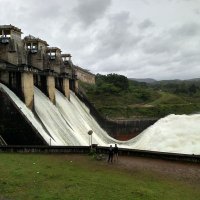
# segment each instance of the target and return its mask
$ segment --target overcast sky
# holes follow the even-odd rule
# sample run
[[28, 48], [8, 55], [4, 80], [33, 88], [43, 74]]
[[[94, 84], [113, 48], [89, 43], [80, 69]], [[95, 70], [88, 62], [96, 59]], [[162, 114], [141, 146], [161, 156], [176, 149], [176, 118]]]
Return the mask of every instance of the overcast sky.
[[71, 53], [74, 64], [87, 69], [94, 73], [100, 73], [104, 74], [111, 73], [115, 73], [122, 74], [130, 78], [154, 78], [158, 80], [163, 79], [187, 79], [200, 77], [200, 0], [97, 0], [6, 0], [0, 0], [0, 24], [12, 24], [22, 29], [23, 33], [23, 37], [29, 34], [47, 41], [50, 46], [60, 47], [63, 53]]

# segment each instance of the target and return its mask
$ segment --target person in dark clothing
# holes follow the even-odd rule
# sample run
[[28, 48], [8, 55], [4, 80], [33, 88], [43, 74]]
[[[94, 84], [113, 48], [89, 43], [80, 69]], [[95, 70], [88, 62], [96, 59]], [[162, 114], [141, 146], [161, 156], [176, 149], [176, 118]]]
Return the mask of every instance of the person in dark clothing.
[[114, 161], [118, 161], [118, 148], [116, 143], [115, 146], [113, 150], [114, 152]]
[[111, 162], [112, 164], [113, 158], [113, 149], [111, 144], [109, 148], [108, 162], [108, 163]]

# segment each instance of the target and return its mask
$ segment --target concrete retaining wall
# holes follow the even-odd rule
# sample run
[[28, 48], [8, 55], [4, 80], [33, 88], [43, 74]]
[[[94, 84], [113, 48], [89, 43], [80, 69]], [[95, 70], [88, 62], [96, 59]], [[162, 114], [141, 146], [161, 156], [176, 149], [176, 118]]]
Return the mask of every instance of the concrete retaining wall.
[[[8, 152], [13, 153], [11, 152], [24, 153], [70, 153], [87, 154], [90, 152], [91, 148], [88, 146], [0, 146], [0, 152]], [[159, 152], [140, 150], [130, 149], [126, 149], [120, 148], [119, 151], [119, 155], [122, 156], [128, 156], [147, 157], [157, 159], [171, 160], [176, 161], [181, 161], [189, 162], [200, 163], [200, 155], [189, 155], [185, 154], [169, 153]], [[95, 149], [98, 155], [99, 154], [107, 154], [108, 152], [108, 147], [96, 147]]]
[[7, 95], [0, 90], [0, 135], [5, 141], [8, 145], [46, 145], [46, 143], [44, 140], [30, 122], [28, 122], [24, 116], [10, 99]]
[[100, 115], [99, 113], [94, 106], [80, 90], [80, 87], [78, 93], [76, 93], [77, 97], [90, 109], [90, 113], [104, 130], [112, 137], [119, 140], [126, 140], [130, 139], [134, 137], [150, 126], [154, 124], [158, 119], [151, 119], [131, 120], [113, 120], [107, 119]]

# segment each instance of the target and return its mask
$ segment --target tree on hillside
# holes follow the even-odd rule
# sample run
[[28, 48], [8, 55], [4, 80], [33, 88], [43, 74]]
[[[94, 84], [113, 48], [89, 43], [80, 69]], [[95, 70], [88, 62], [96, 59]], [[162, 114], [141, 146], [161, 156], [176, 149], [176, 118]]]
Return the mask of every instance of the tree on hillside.
[[188, 89], [190, 94], [195, 94], [199, 88], [194, 84], [193, 84], [191, 85], [190, 85]]
[[129, 87], [129, 83], [128, 78], [122, 75], [115, 74], [111, 74], [105, 75], [97, 74], [96, 76], [96, 80], [97, 86], [99, 86], [106, 83], [112, 84], [116, 87], [122, 90], [127, 90]]
[[108, 74], [107, 77], [107, 81], [114, 84], [115, 86], [122, 89], [123, 90], [127, 90], [129, 87], [129, 83], [128, 78], [122, 75], [114, 74]]

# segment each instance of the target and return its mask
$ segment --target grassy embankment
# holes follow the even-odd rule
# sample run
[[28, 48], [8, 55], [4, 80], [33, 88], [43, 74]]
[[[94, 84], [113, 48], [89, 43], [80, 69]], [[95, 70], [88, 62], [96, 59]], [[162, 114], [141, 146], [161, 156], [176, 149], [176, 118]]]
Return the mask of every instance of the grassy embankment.
[[91, 85], [80, 83], [82, 88], [84, 88], [86, 94], [88, 98], [94, 105], [99, 112], [105, 117], [116, 119], [123, 119], [127, 118], [131, 119], [138, 118], [158, 118], [163, 117], [170, 114], [191, 114], [200, 111], [200, 91], [197, 90], [191, 94], [189, 86], [186, 85], [189, 89], [181, 91], [177, 90], [181, 85], [177, 83], [172, 86], [164, 86], [160, 84], [154, 85], [150, 85], [143, 83], [139, 83], [131, 80], [125, 90], [119, 87], [112, 84], [112, 80], [108, 83], [101, 74], [100, 77], [101, 78], [97, 77], [96, 85]]
[[166, 200], [189, 200], [195, 200], [199, 199], [200, 193], [198, 189], [198, 185], [192, 185], [184, 181], [172, 179], [174, 177], [164, 177], [154, 172], [138, 170], [131, 170], [120, 169], [113, 165], [109, 165], [104, 161], [97, 161], [88, 156], [69, 155], [21, 154], [10, 154], [0, 153], [0, 174], [0, 199], [31, 200], [37, 199], [44, 200], [42, 199], [74, 200], [78, 199], [83, 200], [110, 200], [114, 199], [127, 200], [147, 200], [145, 199], [154, 200]]

